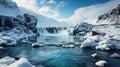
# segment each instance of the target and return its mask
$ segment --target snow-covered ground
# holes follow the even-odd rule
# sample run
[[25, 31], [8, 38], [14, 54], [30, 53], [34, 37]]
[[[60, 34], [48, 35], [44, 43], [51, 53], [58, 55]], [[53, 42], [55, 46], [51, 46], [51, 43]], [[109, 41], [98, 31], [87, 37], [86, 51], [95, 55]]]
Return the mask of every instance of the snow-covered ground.
[[[120, 25], [116, 24], [118, 25], [114, 24], [110, 25], [106, 24], [108, 25], [98, 25], [93, 28], [91, 32], [87, 33], [87, 35], [83, 37], [84, 41], [82, 42], [80, 47], [83, 48], [90, 48], [88, 47], [101, 50], [108, 50], [115, 49], [120, 50], [120, 31], [119, 33], [120, 29]], [[97, 35], [92, 35], [95, 33], [92, 31], [98, 32], [96, 33], [100, 33]]]
[[26, 58], [20, 58], [19, 60], [15, 60], [14, 58], [8, 56], [8, 57], [1, 58], [0, 61], [0, 67], [36, 67], [30, 63]]

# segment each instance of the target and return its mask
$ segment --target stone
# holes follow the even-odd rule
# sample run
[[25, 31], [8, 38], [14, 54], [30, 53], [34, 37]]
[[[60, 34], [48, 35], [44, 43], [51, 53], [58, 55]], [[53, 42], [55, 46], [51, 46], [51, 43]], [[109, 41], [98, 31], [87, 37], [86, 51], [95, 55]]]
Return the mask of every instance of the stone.
[[115, 58], [120, 58], [120, 55], [116, 53], [115, 53], [111, 55], [110, 56], [110, 57]]
[[38, 43], [34, 43], [33, 42], [32, 47], [37, 48], [38, 47], [42, 47], [44, 45], [39, 43]]
[[95, 63], [95, 65], [99, 67], [106, 67], [108, 65], [107, 61], [101, 60]]
[[96, 53], [95, 53], [90, 56], [94, 58], [99, 58], [99, 55]]
[[92, 31], [92, 36], [100, 35], [101, 34], [96, 31]]

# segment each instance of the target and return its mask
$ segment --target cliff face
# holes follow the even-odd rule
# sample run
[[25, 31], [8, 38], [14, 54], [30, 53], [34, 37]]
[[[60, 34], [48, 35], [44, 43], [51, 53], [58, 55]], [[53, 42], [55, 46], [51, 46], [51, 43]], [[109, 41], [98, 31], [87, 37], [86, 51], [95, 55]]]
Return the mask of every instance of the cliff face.
[[119, 24], [120, 22], [120, 4], [118, 4], [118, 6], [110, 11], [98, 17], [97, 22], [97, 23], [104, 24]]
[[23, 16], [19, 15], [15, 17], [10, 16], [6, 16], [0, 15], [0, 45], [15, 45], [19, 40], [20, 42], [27, 41], [32, 41], [36, 39], [37, 35], [37, 31], [36, 27], [37, 23], [37, 18], [33, 16], [28, 14], [24, 14]]

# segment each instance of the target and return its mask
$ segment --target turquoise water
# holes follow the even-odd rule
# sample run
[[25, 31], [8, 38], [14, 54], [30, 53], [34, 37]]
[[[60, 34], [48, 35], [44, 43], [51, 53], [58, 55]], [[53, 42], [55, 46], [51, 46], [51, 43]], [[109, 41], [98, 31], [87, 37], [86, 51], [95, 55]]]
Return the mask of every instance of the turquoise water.
[[[79, 48], [80, 44], [76, 44], [78, 45], [74, 48], [64, 48], [51, 45], [48, 45], [51, 44], [58, 44], [60, 43], [65, 44], [69, 42], [80, 43], [79, 38], [79, 37], [72, 36], [54, 35], [56, 36], [52, 35], [45, 35], [43, 36], [38, 37], [38, 41], [44, 43], [42, 44], [49, 44], [47, 45], [45, 46], [37, 48], [33, 48], [26, 46], [18, 46], [8, 47], [4, 50], [0, 50], [0, 56], [4, 56], [19, 57], [23, 57], [27, 58], [30, 62], [38, 67], [41, 67], [41, 65], [45, 67], [95, 67], [95, 65], [94, 65], [96, 61], [100, 60], [104, 60], [108, 61], [109, 65], [109, 67], [119, 67], [120, 59], [111, 58], [109, 57], [112, 53], [116, 52], [120, 54], [120, 52], [118, 51], [107, 52], [95, 50], [89, 49], [81, 49]], [[92, 58], [91, 55], [92, 54], [94, 53], [98, 53], [100, 56], [100, 58], [96, 59]], [[74, 43], [73, 45], [75, 45]]]

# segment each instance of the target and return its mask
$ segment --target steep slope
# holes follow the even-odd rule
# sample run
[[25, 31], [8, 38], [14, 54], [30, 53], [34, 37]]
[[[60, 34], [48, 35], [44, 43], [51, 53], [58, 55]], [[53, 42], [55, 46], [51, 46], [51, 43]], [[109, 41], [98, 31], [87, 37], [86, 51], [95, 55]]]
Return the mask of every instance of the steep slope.
[[19, 8], [18, 7], [16, 3], [11, 0], [0, 0], [0, 15], [11, 16], [15, 16], [19, 14], [20, 14]]
[[97, 23], [102, 24], [119, 24], [120, 22], [120, 4], [117, 4], [119, 5], [110, 11], [98, 17], [97, 22]]

